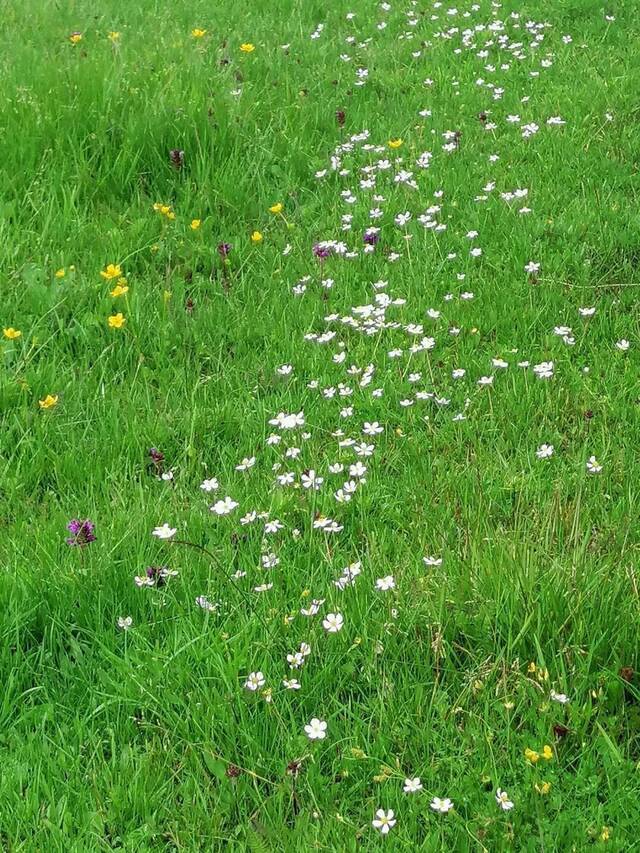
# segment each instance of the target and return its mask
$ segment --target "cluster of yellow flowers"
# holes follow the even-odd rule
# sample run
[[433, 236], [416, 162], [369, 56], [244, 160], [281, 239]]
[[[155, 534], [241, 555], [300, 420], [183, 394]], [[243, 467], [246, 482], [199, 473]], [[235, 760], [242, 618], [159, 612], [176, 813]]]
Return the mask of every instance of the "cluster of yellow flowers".
[[170, 220], [175, 220], [175, 213], [170, 205], [159, 203], [154, 203], [153, 210], [163, 215]]
[[[129, 289], [127, 279], [123, 277], [120, 265], [109, 263], [106, 267], [100, 274], [104, 280], [110, 281], [117, 278], [117, 282], [110, 294], [114, 298], [125, 295]], [[120, 329], [125, 325], [126, 320], [122, 313], [119, 312], [110, 316], [107, 321], [109, 328], [116, 329]]]
[[527, 747], [524, 753], [526, 759], [533, 764], [536, 764], [541, 758], [547, 761], [553, 759], [553, 752], [552, 747], [547, 744], [543, 748], [541, 753], [538, 752]]

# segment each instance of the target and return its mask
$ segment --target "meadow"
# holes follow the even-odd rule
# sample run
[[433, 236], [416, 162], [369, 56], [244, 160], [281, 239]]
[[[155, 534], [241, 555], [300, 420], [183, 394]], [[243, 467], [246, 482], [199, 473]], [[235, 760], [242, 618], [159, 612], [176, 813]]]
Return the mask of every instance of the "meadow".
[[1, 133], [0, 260], [0, 652], [1, 700], [0, 849], [8, 851], [627, 851], [637, 849], [640, 784], [639, 558], [640, 252], [637, 19], [632, 3], [595, 0], [505, 1], [372, 0], [174, 1], [5, 0], [0, 28]]

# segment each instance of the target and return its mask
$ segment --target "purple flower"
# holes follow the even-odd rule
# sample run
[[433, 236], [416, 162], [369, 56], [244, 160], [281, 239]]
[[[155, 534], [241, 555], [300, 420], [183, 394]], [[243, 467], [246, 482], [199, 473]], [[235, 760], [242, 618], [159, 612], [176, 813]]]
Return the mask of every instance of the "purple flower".
[[177, 572], [171, 570], [166, 566], [153, 565], [147, 567], [145, 571], [145, 578], [136, 578], [136, 584], [140, 586], [152, 586], [161, 587], [165, 585], [168, 577], [177, 575]]
[[332, 247], [324, 243], [318, 243], [313, 246], [313, 252], [314, 256], [321, 260], [324, 260], [329, 257], [332, 253]]
[[184, 164], [184, 151], [179, 149], [171, 149], [169, 152], [170, 161], [172, 165], [176, 170], [180, 170]]
[[365, 244], [368, 245], [374, 246], [378, 243], [379, 239], [379, 235], [375, 232], [368, 231], [364, 233], [363, 239]]
[[77, 519], [73, 519], [68, 523], [67, 528], [73, 535], [65, 540], [70, 547], [83, 547], [96, 540], [94, 532], [95, 526], [93, 522], [87, 519], [83, 520]]
[[217, 250], [220, 256], [223, 260], [227, 258], [232, 248], [231, 244], [225, 243], [223, 242], [218, 245]]
[[152, 447], [149, 451], [149, 455], [154, 463], [157, 464], [161, 463], [164, 459], [164, 455], [158, 448]]

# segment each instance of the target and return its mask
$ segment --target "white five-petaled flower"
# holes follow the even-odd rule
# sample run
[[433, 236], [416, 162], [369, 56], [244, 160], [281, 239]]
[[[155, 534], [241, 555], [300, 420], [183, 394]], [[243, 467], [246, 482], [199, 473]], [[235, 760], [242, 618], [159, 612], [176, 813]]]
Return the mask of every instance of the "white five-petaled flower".
[[219, 516], [229, 515], [239, 504], [227, 495], [225, 498], [218, 501], [210, 507], [210, 511]]
[[315, 470], [311, 469], [301, 475], [301, 481], [303, 488], [310, 489], [319, 490], [325, 480], [321, 477], [317, 476]]
[[336, 633], [340, 631], [344, 624], [344, 617], [339, 613], [329, 613], [322, 622], [323, 626], [328, 633]]
[[592, 474], [596, 474], [601, 472], [603, 467], [598, 461], [595, 456], [592, 455], [586, 462], [586, 469], [588, 473]]
[[496, 792], [496, 801], [498, 805], [503, 811], [508, 811], [514, 808], [514, 804], [509, 798], [507, 792], [498, 788]]
[[379, 830], [384, 835], [388, 834], [390, 830], [396, 823], [393, 810], [386, 811], [382, 809], [378, 809], [376, 812], [376, 816], [372, 823], [373, 827]]
[[419, 777], [413, 778], [405, 778], [403, 790], [406, 793], [413, 793], [421, 790], [423, 786]]
[[172, 528], [166, 523], [161, 526], [157, 527], [153, 530], [152, 535], [160, 539], [166, 540], [171, 538], [177, 533], [177, 528]]
[[132, 626], [133, 620], [131, 616], [125, 616], [127, 617], [119, 616], [117, 622], [119, 628], [125, 631], [129, 630]]
[[430, 807], [435, 811], [442, 813], [446, 813], [450, 811], [453, 807], [453, 803], [451, 799], [447, 798], [434, 797], [430, 803]]
[[544, 459], [548, 458], [552, 456], [554, 452], [554, 445], [543, 444], [538, 447], [536, 451], [536, 455], [538, 459]]
[[200, 487], [203, 491], [208, 492], [216, 491], [219, 487], [219, 481], [215, 478], [209, 478], [211, 479], [206, 479], [202, 482]]
[[394, 576], [390, 575], [383, 578], [376, 579], [376, 587], [378, 590], [385, 591], [395, 588], [395, 581]]
[[569, 703], [569, 698], [566, 694], [562, 693], [558, 693], [554, 690], [550, 690], [550, 697], [552, 700], [564, 705]]
[[245, 471], [252, 467], [256, 461], [256, 456], [251, 456], [253, 457], [248, 457], [244, 458], [239, 464], [235, 466], [235, 470], [240, 471]]
[[310, 740], [323, 739], [326, 737], [327, 723], [317, 718], [312, 718], [310, 722], [306, 725], [304, 727], [305, 732]]
[[248, 690], [254, 692], [263, 687], [266, 682], [266, 679], [261, 671], [260, 671], [250, 673], [245, 683], [244, 687]]
[[615, 345], [617, 349], [623, 352], [629, 351], [630, 345], [629, 340], [624, 339], [619, 339]]

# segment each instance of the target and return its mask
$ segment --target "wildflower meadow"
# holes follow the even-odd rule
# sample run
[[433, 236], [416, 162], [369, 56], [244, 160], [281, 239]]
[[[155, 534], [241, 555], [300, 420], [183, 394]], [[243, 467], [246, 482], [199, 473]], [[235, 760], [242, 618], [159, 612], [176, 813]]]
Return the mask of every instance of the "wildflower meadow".
[[633, 2], [592, 0], [275, 0], [250, 4], [235, 0], [5, 0], [1, 11], [0, 404], [1, 705], [0, 850], [30, 851], [541, 851], [638, 850], [640, 782], [640, 574], [640, 231], [638, 10]]

